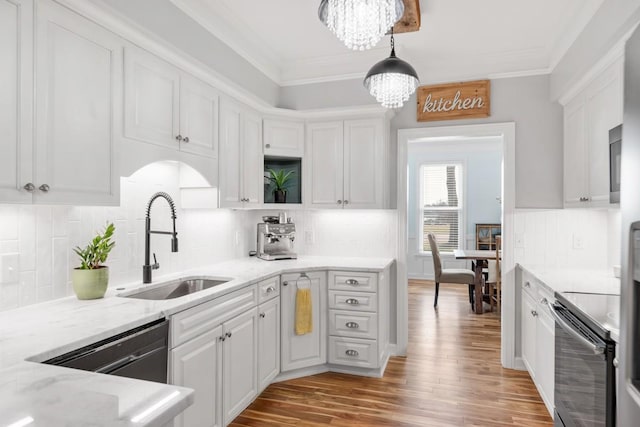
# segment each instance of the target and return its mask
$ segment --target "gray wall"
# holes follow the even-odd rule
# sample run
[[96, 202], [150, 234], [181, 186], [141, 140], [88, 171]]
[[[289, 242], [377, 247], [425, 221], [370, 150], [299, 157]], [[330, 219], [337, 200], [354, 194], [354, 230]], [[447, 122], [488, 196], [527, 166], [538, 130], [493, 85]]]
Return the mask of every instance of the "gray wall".
[[551, 99], [557, 100], [574, 84], [628, 32], [640, 21], [640, 2], [636, 0], [606, 0], [552, 72], [551, 77]]
[[280, 87], [273, 81], [221, 41], [175, 6], [168, 0], [104, 0], [104, 2], [123, 15], [163, 39], [170, 44], [196, 59], [216, 72], [252, 93], [271, 105], [277, 105], [280, 94]]
[[[563, 204], [563, 122], [561, 106], [556, 102], [549, 101], [549, 75], [492, 80], [491, 95], [491, 117], [484, 119], [474, 119], [439, 122], [416, 122], [415, 96], [411, 98], [402, 109], [398, 110], [391, 123], [391, 139], [392, 153], [396, 153], [398, 129], [434, 126], [444, 126], [504, 122], [516, 122], [516, 208], [561, 208]], [[339, 106], [372, 104], [376, 101], [363, 89], [360, 79], [339, 82], [287, 87], [282, 90], [281, 105], [289, 108], [302, 109], [313, 109]], [[392, 162], [392, 176], [395, 177], [396, 163]]]

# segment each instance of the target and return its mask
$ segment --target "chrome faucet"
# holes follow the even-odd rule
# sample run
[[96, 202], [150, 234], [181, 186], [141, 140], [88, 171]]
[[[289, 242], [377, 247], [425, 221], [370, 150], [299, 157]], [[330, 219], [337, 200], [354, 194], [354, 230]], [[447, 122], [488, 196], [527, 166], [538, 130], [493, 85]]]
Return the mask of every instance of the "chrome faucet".
[[[150, 265], [150, 240], [151, 234], [158, 234], [171, 235], [171, 252], [178, 252], [178, 242], [176, 228], [176, 215], [175, 204], [171, 197], [166, 192], [158, 192], [153, 195], [147, 205], [145, 223], [145, 263], [143, 266], [143, 283], [151, 283], [152, 279], [152, 270], [158, 269], [160, 266], [157, 261], [155, 253], [153, 255], [154, 263]], [[151, 221], [150, 214], [152, 205], [157, 198], [164, 198], [168, 203], [171, 209], [171, 216], [173, 223], [173, 231], [159, 231], [151, 230]]]

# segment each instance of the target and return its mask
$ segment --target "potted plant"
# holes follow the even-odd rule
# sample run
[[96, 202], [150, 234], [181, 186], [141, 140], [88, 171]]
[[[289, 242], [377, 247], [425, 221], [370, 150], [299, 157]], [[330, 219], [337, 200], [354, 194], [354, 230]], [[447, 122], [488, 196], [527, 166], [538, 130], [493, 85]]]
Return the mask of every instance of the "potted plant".
[[77, 247], [73, 250], [80, 257], [81, 265], [72, 271], [72, 285], [78, 299], [85, 300], [101, 298], [105, 295], [108, 286], [109, 274], [108, 266], [103, 265], [106, 261], [110, 252], [116, 244], [111, 241], [115, 230], [115, 224], [111, 223], [106, 226], [103, 233], [98, 233], [84, 249]]
[[268, 169], [269, 179], [275, 185], [274, 192], [274, 199], [275, 203], [286, 203], [287, 188], [290, 183], [290, 180], [295, 171], [291, 170], [287, 171], [283, 169], [277, 170], [272, 169]]

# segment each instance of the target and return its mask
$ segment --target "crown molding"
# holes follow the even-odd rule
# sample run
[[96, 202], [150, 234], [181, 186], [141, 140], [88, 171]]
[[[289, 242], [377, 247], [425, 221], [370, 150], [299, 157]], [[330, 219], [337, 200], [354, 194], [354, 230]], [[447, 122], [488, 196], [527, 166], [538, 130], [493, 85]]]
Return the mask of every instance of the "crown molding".
[[262, 42], [258, 36], [251, 32], [243, 32], [233, 29], [241, 24], [233, 13], [225, 7], [223, 2], [219, 2], [215, 12], [204, 4], [183, 0], [168, 0], [175, 6], [181, 10], [188, 16], [228, 46], [253, 66], [264, 74], [277, 84], [281, 86], [282, 60], [267, 44]]

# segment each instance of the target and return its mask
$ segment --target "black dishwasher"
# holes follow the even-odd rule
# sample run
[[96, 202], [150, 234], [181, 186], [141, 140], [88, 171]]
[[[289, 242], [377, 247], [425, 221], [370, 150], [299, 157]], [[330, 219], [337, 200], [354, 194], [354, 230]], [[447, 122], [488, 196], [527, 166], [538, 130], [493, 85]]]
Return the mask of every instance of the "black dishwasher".
[[160, 319], [95, 343], [43, 362], [47, 364], [61, 366], [100, 373], [163, 383], [167, 383], [168, 339], [169, 320]]

